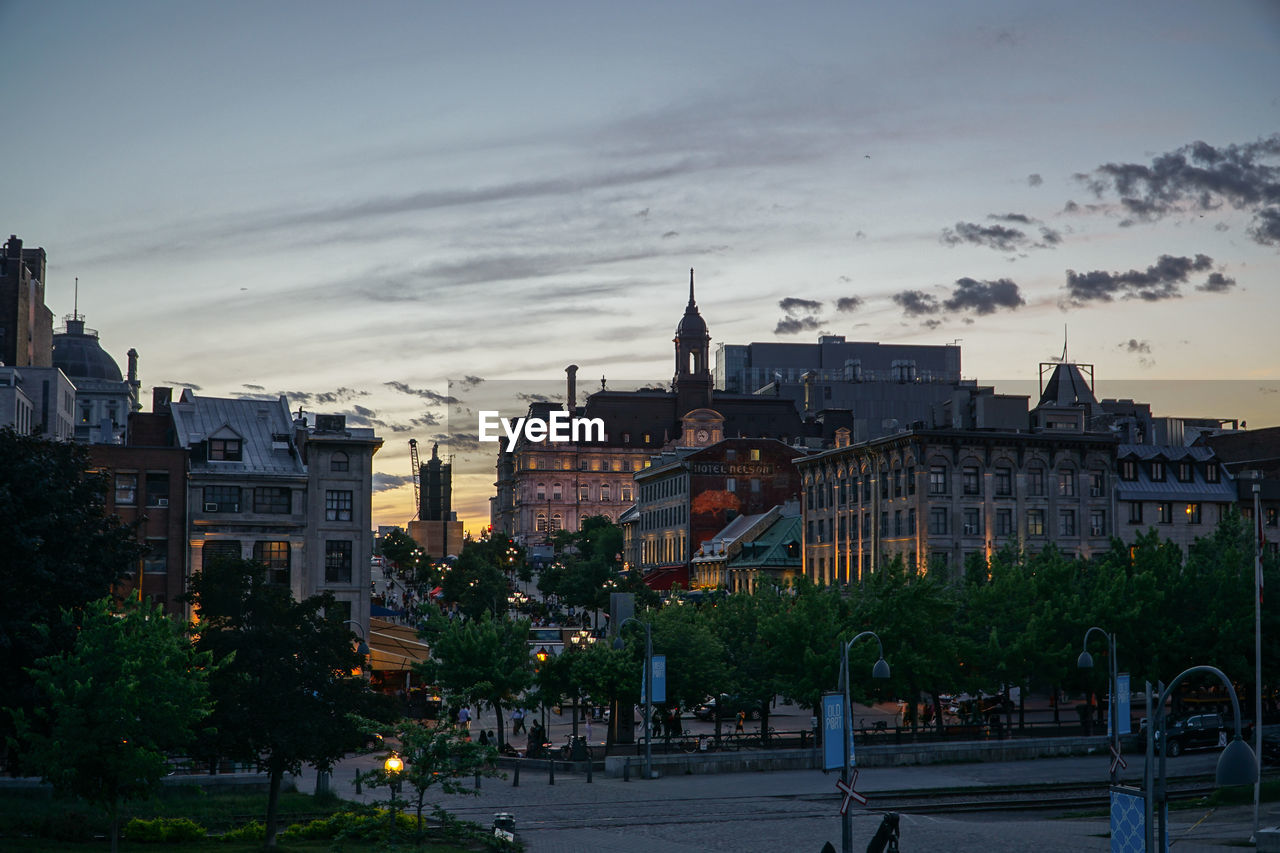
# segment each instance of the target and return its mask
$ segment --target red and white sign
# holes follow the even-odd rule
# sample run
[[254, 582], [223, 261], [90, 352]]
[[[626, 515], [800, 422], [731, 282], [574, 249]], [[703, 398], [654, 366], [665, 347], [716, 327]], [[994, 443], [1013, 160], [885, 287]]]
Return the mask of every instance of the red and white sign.
[[844, 796], [840, 812], [842, 816], [846, 813], [850, 800], [855, 800], [862, 805], [866, 805], [868, 801], [867, 798], [855, 790], [853, 786], [856, 782], [858, 774], [858, 770], [854, 770], [853, 775], [848, 784], [841, 780], [836, 780], [836, 788], [845, 795]]

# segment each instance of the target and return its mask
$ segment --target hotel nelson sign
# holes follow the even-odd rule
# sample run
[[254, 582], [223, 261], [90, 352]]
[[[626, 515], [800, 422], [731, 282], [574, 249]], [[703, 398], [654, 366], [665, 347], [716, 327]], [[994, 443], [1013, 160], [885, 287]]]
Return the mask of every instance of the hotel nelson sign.
[[736, 476], [773, 476], [776, 467], [773, 463], [753, 462], [693, 462], [690, 470], [694, 474]]

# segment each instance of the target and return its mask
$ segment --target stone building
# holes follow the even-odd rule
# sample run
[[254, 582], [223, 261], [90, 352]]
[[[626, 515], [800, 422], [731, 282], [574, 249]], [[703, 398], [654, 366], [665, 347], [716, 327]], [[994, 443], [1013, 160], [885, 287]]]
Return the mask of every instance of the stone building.
[[1130, 543], [1140, 534], [1155, 528], [1161, 538], [1176, 543], [1185, 551], [1198, 537], [1211, 534], [1224, 515], [1237, 502], [1237, 489], [1209, 448], [1164, 445], [1122, 444], [1117, 449], [1117, 512], [1116, 536]]

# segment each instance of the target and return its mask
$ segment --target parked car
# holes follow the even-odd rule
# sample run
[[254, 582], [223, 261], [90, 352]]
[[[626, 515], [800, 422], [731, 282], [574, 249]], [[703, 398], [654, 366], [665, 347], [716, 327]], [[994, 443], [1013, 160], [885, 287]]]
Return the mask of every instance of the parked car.
[[721, 694], [719, 701], [715, 698], [710, 698], [695, 708], [693, 714], [698, 720], [710, 721], [718, 717], [723, 720], [736, 718], [739, 711], [744, 712], [748, 720], [757, 720], [760, 716], [760, 709], [758, 705], [739, 700], [735, 697]]
[[[1194, 714], [1181, 719], [1167, 722], [1165, 728], [1165, 738], [1168, 743], [1168, 755], [1173, 758], [1190, 749], [1203, 749], [1224, 748], [1235, 734], [1235, 725], [1233, 721], [1217, 713]], [[1243, 720], [1241, 727], [1242, 736], [1247, 740], [1252, 737], [1252, 722]], [[1157, 752], [1161, 748], [1159, 731], [1157, 732], [1156, 747]]]

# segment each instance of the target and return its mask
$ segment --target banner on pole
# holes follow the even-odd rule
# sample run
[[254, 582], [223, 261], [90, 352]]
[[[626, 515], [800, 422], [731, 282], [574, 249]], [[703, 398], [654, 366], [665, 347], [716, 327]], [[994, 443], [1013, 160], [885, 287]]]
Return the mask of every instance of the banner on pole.
[[[823, 770], [841, 769], [844, 761], [843, 746], [845, 712], [843, 697], [841, 693], [829, 693], [822, 696], [821, 710], [823, 749]], [[850, 760], [852, 765], [852, 740], [850, 746]]]
[[1129, 673], [1119, 673], [1117, 677], [1117, 695], [1115, 699], [1117, 711], [1118, 733], [1124, 735], [1131, 733], [1130, 678]]

